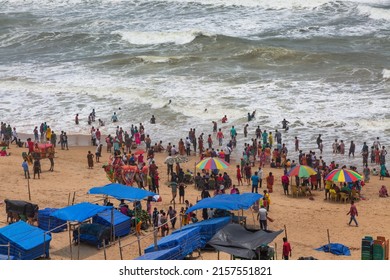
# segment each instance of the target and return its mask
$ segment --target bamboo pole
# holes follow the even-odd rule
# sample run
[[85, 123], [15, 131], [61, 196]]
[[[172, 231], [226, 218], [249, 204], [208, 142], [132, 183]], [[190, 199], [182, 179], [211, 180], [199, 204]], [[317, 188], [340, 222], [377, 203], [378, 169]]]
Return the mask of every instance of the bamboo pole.
[[10, 242], [8, 242], [8, 260], [10, 260], [10, 252], [11, 246]]
[[68, 207], [70, 204], [70, 199], [71, 193], [69, 191], [68, 196]]
[[29, 181], [30, 179], [28, 176], [27, 180], [28, 192], [29, 197], [29, 201], [31, 201], [31, 194]]
[[73, 259], [73, 255], [72, 246], [71, 231], [71, 226], [69, 221], [68, 224], [69, 237], [70, 251], [70, 257], [72, 261]]
[[118, 244], [119, 242], [118, 246], [119, 245], [120, 259], [123, 260], [122, 248], [121, 243], [121, 239], [122, 238], [118, 237]]
[[285, 224], [284, 227], [285, 235], [286, 239], [288, 239], [287, 236], [288, 238], [287, 233], [287, 229]]
[[330, 242], [331, 244], [330, 240], [330, 236], [329, 229], [327, 229], [328, 244], [329, 252], [330, 253], [331, 253]]
[[136, 234], [138, 246], [139, 256], [141, 256], [142, 255], [141, 248], [140, 236], [137, 234]]
[[74, 205], [75, 200], [75, 196], [76, 192], [73, 193], [72, 205]]
[[106, 248], [105, 241], [103, 241], [103, 245], [104, 255], [104, 260], [107, 260], [106, 252]]
[[275, 241], [275, 260], [277, 260], [277, 244]]
[[80, 232], [80, 228], [81, 224], [79, 222], [78, 231], [78, 260], [80, 260], [80, 249], [81, 243]]

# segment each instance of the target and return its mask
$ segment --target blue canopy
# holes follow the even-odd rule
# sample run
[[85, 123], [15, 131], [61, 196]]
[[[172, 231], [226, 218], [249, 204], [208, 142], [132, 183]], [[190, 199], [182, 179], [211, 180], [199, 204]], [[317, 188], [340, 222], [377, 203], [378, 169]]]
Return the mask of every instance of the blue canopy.
[[[198, 248], [203, 248], [206, 242], [201, 239], [200, 227], [195, 227], [190, 229], [182, 231], [176, 231], [170, 235], [164, 237], [157, 242], [157, 249], [156, 251], [168, 249], [178, 246], [180, 247], [180, 254], [175, 253], [175, 259], [184, 259], [187, 255], [191, 253]], [[152, 244], [144, 250], [146, 254], [155, 251], [154, 244]]]
[[135, 259], [136, 260], [175, 260], [181, 257], [181, 250], [179, 245], [168, 249], [150, 252], [143, 255]]
[[327, 244], [319, 248], [318, 248], [314, 250], [328, 252], [330, 251], [332, 254], [339, 255], [343, 255], [350, 256], [351, 254], [349, 248], [342, 244], [336, 243], [329, 243], [331, 244]]
[[108, 195], [120, 200], [120, 199], [124, 199], [130, 201], [138, 201], [143, 199], [149, 196], [153, 196], [157, 194], [156, 193], [148, 191], [138, 188], [124, 185], [116, 183], [112, 183], [101, 187], [96, 187], [92, 188], [87, 192], [90, 194], [97, 194]]
[[211, 198], [206, 198], [201, 200], [195, 205], [189, 208], [186, 212], [187, 213], [200, 209], [205, 208], [212, 208], [228, 210], [234, 210], [247, 209], [253, 205], [258, 200], [264, 196], [256, 193], [244, 193], [242, 194], [227, 194], [217, 195]]
[[[43, 255], [49, 256], [49, 252], [50, 242], [52, 238], [50, 234], [37, 227], [32, 226], [22, 221], [14, 223], [0, 229], [0, 244], [7, 244], [9, 241], [11, 245], [10, 251], [11, 255], [16, 259], [27, 260], [32, 260], [38, 258]], [[8, 247], [0, 247], [0, 254], [7, 255]]]
[[88, 202], [83, 202], [78, 204], [77, 204], [60, 209], [50, 214], [50, 216], [55, 217], [62, 220], [69, 221], [74, 221], [81, 222], [92, 217], [97, 214], [113, 207], [109, 206], [102, 206], [94, 204], [92, 204]]

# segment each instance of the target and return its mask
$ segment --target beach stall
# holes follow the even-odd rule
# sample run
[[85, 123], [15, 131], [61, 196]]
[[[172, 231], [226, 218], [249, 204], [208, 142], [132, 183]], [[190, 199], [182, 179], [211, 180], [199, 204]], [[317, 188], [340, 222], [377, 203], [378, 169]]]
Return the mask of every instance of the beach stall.
[[[82, 241], [89, 242], [95, 242], [94, 245], [105, 247], [107, 236], [107, 232], [109, 232], [108, 236], [111, 236], [111, 227], [107, 229], [108, 228], [99, 224], [86, 224], [88, 223], [80, 224], [90, 219], [97, 214], [104, 211], [109, 210], [114, 211], [113, 207], [109, 206], [102, 206], [86, 202], [81, 203], [65, 207], [57, 210], [49, 215], [58, 219], [67, 221], [69, 230], [69, 239], [71, 260], [73, 258], [72, 237], [72, 227], [73, 229], [73, 239], [77, 245]], [[78, 260], [80, 257], [80, 246], [78, 246]]]
[[14, 223], [0, 229], [0, 245], [10, 244], [9, 250], [6, 246], [0, 246], [0, 254], [13, 256], [14, 259], [23, 260], [33, 260], [42, 257], [49, 258], [49, 250], [51, 238], [51, 234], [47, 233], [41, 229], [30, 225], [22, 221]]
[[59, 219], [55, 217], [52, 217], [51, 214], [52, 213], [58, 210], [58, 208], [44, 208], [46, 209], [38, 210], [38, 227], [46, 231], [50, 231], [56, 233], [61, 232], [67, 229], [67, 221]]
[[[196, 210], [205, 208], [209, 208], [227, 210], [244, 210], [250, 208], [255, 202], [260, 201], [258, 200], [264, 196], [256, 193], [243, 193], [241, 194], [224, 194], [218, 195], [200, 200], [198, 203], [188, 209], [185, 214], [187, 214]], [[238, 223], [246, 227], [246, 222], [247, 218], [242, 214], [237, 216], [231, 215], [232, 222]]]
[[273, 259], [274, 255], [272, 247], [268, 246], [277, 236], [283, 232], [283, 230], [273, 231], [275, 232], [259, 230], [254, 232], [247, 230], [241, 226], [236, 224], [229, 224], [215, 234], [208, 243], [210, 245], [219, 251], [227, 253], [233, 256], [233, 258], [237, 258], [250, 260], [261, 259]]
[[92, 220], [93, 222], [94, 223], [109, 227], [113, 226], [114, 228], [115, 237], [121, 237], [129, 234], [131, 230], [131, 221], [130, 217], [125, 215], [118, 211], [113, 211], [106, 209], [108, 210], [106, 210], [95, 215]]
[[183, 259], [197, 249], [205, 246], [206, 243], [202, 240], [200, 231], [200, 227], [194, 227], [187, 230], [180, 231], [176, 231], [170, 235], [164, 237], [157, 242], [157, 249], [153, 244], [148, 247], [143, 252], [148, 253], [163, 250], [170, 249], [174, 247], [179, 246], [180, 250], [178, 255], [175, 251], [176, 259], [181, 260]]

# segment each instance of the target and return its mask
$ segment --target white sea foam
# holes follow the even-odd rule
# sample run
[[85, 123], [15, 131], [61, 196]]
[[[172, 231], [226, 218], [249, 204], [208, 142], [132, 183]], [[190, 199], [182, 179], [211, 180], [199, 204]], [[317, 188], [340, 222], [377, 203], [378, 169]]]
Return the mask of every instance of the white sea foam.
[[[369, 16], [371, 18], [377, 20], [385, 20], [389, 21], [390, 19], [390, 8], [388, 7], [387, 9], [373, 6], [365, 5], [358, 5], [358, 9], [360, 13], [360, 14]], [[390, 0], [388, 4], [390, 5]]]
[[383, 78], [387, 80], [389, 80], [390, 78], [390, 70], [388, 69], [383, 69], [382, 74]]
[[202, 32], [193, 30], [188, 31], [172, 31], [166, 32], [152, 31], [148, 32], [142, 31], [116, 31], [112, 33], [119, 34], [122, 38], [122, 39], [127, 41], [132, 44], [139, 45], [152, 45], [172, 43], [180, 45], [187, 44], [191, 42], [198, 36], [203, 34]]

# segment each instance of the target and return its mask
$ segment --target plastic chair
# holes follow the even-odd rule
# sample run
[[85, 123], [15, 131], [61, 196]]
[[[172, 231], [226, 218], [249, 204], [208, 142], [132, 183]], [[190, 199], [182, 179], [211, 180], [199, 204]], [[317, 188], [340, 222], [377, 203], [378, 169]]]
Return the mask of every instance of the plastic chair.
[[342, 201], [344, 203], [348, 201], [349, 199], [349, 195], [343, 192], [341, 192], [339, 193], [340, 201]]

